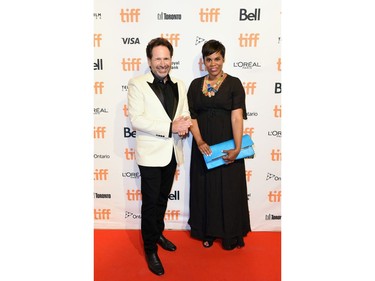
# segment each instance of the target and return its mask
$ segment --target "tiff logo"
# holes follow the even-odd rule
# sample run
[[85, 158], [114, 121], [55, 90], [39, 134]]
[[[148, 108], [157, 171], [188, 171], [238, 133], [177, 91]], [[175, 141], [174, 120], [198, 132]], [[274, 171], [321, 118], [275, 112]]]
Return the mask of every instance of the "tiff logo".
[[178, 181], [180, 173], [180, 170], [178, 169], [176, 169], [175, 174], [175, 181]]
[[281, 154], [280, 149], [272, 149], [272, 151], [270, 155], [271, 155], [271, 161], [281, 161], [282, 159], [282, 152]]
[[257, 47], [257, 43], [259, 39], [259, 33], [253, 33], [249, 34], [245, 33], [246, 34], [241, 33], [238, 39], [239, 41], [239, 46], [242, 47]]
[[139, 71], [140, 69], [141, 62], [141, 58], [126, 58], [128, 59], [123, 58], [121, 63], [122, 65], [122, 70], [125, 71]]
[[251, 95], [254, 95], [255, 90], [256, 86], [256, 82], [244, 82], [242, 83], [246, 94], [247, 96], [250, 92]]
[[94, 209], [94, 220], [108, 220], [110, 219], [111, 209]]
[[168, 221], [172, 220], [176, 220], [176, 222], [179, 218], [180, 212], [180, 210], [167, 210], [164, 217], [164, 220], [168, 220]]
[[100, 181], [102, 180], [107, 181], [108, 179], [108, 171], [110, 170], [106, 169], [95, 169], [94, 174], [94, 180], [96, 181]]
[[275, 105], [273, 110], [274, 114], [274, 117], [277, 118], [281, 118], [282, 116], [282, 106]]
[[270, 191], [268, 194], [268, 201], [272, 203], [277, 203], [281, 201], [281, 191]]
[[164, 35], [162, 32], [161, 37], [167, 39], [174, 47], [178, 47], [178, 43], [180, 39], [180, 34], [178, 33], [171, 33], [170, 35], [168, 34]]
[[121, 23], [122, 22], [139, 22], [140, 10], [139, 8], [135, 8], [129, 9], [127, 8], [124, 12], [124, 9], [121, 9], [120, 16]]
[[100, 81], [102, 82], [95, 82], [94, 85], [94, 90], [95, 94], [103, 94], [104, 82]]
[[202, 71], [207, 71], [206, 67], [205, 66], [202, 58], [200, 58], [198, 62], [199, 70]]
[[94, 34], [94, 47], [100, 47], [100, 45], [102, 38], [102, 34], [100, 33], [96, 33], [98, 34]]
[[132, 149], [125, 148], [124, 153], [126, 161], [127, 160], [135, 160], [135, 154], [134, 149], [130, 148]]
[[138, 201], [142, 200], [141, 190], [140, 192], [140, 190], [136, 190], [132, 189], [134, 190], [127, 190], [126, 195], [127, 200], [130, 201]]
[[201, 8], [199, 14], [200, 23], [201, 22], [216, 22], [218, 21], [218, 17], [220, 14], [220, 8], [204, 8], [206, 9]]
[[251, 128], [247, 127], [246, 127], [243, 132], [243, 134], [247, 134], [250, 135], [251, 138], [254, 132], [254, 127], [249, 127]]
[[129, 114], [127, 104], [124, 104], [123, 108], [124, 116], [127, 117], [128, 117]]
[[106, 128], [107, 127], [94, 127], [94, 139], [103, 139], [105, 138]]
[[249, 182], [250, 182], [250, 179], [252, 175], [252, 170], [246, 170], [245, 175], [246, 173], [246, 181]]

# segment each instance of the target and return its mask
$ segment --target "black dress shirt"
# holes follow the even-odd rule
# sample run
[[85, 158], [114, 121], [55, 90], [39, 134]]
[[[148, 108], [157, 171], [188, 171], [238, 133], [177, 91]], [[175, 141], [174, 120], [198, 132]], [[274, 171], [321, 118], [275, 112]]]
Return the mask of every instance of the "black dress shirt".
[[[166, 82], [164, 84], [164, 80], [159, 79], [155, 74], [151, 72], [153, 74], [154, 78], [153, 83], [149, 83], [150, 86], [158, 97], [170, 119], [173, 120], [177, 106], [178, 102], [178, 88], [176, 83], [173, 83], [168, 74]], [[169, 137], [173, 136], [172, 135], [172, 123], [171, 121], [170, 128]]]

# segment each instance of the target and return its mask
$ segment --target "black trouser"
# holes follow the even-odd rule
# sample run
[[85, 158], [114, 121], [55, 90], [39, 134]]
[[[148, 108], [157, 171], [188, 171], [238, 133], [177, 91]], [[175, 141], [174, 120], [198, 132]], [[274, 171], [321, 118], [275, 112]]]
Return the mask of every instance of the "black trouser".
[[163, 231], [165, 226], [164, 222], [164, 218], [167, 206], [168, 199], [173, 183], [177, 164], [175, 158], [174, 153], [172, 153], [172, 158], [169, 164], [164, 167], [153, 167], [139, 166], [141, 177], [141, 190], [142, 196], [141, 219], [141, 230], [144, 246], [145, 253], [147, 254], [158, 251], [156, 243]]

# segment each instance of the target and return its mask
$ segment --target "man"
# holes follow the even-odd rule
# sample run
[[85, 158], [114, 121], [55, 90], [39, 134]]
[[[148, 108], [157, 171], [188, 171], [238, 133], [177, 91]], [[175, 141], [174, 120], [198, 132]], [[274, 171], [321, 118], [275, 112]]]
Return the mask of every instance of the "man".
[[172, 62], [173, 48], [169, 41], [163, 38], [156, 38], [147, 43], [146, 52], [149, 67], [151, 71], [143, 75], [130, 79], [128, 85], [128, 97], [129, 115], [132, 126], [136, 133], [136, 159], [141, 175], [141, 191], [142, 195], [141, 220], [141, 230], [147, 264], [150, 270], [157, 275], [164, 275], [164, 269], [157, 253], [158, 245], [169, 251], [175, 251], [176, 247], [173, 243], [163, 236], [164, 224], [164, 218], [167, 206], [168, 197], [172, 187], [177, 164], [183, 164], [183, 156], [182, 141], [187, 134], [191, 123], [186, 94], [186, 87], [182, 81], [169, 76]]

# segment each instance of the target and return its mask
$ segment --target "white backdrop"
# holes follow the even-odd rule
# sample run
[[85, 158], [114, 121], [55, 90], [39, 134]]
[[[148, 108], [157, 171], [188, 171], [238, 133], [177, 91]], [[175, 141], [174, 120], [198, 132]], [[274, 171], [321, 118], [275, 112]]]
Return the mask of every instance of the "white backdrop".
[[[247, 119], [244, 124], [244, 133], [250, 134], [254, 142], [255, 159], [245, 159], [251, 226], [253, 231], [281, 231], [281, 123], [282, 114], [281, 95], [281, 0], [260, 1], [238, 0], [174, 1], [170, 0], [152, 1], [112, 1], [94, 0], [94, 134], [94, 228], [99, 229], [139, 229], [141, 200], [140, 189], [140, 174], [134, 158], [134, 151], [136, 134], [131, 127], [127, 110], [127, 83], [130, 78], [145, 73], [148, 69], [145, 48], [150, 39], [161, 36], [168, 39], [174, 48], [172, 75], [184, 80], [187, 88], [193, 79], [206, 74], [201, 57], [201, 47], [206, 40], [215, 39], [221, 41], [226, 47], [226, 60], [224, 66], [224, 71], [241, 79], [246, 93]], [[178, 167], [165, 218], [167, 229], [189, 229], [187, 222], [189, 214], [189, 174], [191, 137], [184, 142], [185, 164]]]

